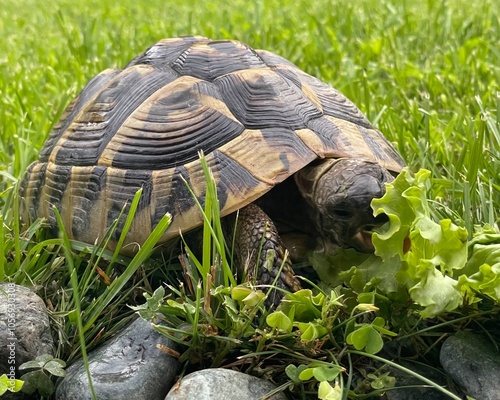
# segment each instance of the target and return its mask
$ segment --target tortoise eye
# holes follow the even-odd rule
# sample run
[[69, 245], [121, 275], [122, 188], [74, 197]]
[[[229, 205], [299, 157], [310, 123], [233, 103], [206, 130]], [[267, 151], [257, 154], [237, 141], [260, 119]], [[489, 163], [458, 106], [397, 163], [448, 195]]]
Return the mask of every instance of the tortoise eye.
[[331, 208], [333, 209], [329, 209], [329, 214], [334, 217], [336, 218], [343, 219], [347, 219], [352, 218], [354, 214], [353, 211], [347, 209], [339, 208]]

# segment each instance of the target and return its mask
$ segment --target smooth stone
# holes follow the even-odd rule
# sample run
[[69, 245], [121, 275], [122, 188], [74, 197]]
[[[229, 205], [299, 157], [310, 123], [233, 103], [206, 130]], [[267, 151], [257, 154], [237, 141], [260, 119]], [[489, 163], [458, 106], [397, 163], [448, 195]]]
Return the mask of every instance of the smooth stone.
[[[275, 385], [271, 382], [236, 371], [220, 368], [212, 368], [198, 371], [185, 376], [172, 387], [165, 400], [234, 400], [255, 400], [265, 396], [270, 392], [276, 389]], [[266, 399], [279, 400], [286, 400], [286, 396], [281, 392], [269, 397], [265, 397]]]
[[455, 335], [448, 338], [443, 344], [440, 354], [440, 361], [444, 369], [447, 373], [464, 391], [467, 395], [476, 399], [487, 400], [496, 400], [500, 399], [500, 352], [486, 338], [476, 334], [468, 332], [460, 332]]
[[[100, 400], [128, 400], [132, 399], [163, 400], [174, 382], [180, 366], [178, 360], [157, 348], [157, 344], [173, 349], [178, 348], [177, 344], [154, 330], [149, 322], [138, 318], [117, 335], [89, 354], [89, 367], [96, 396]], [[59, 384], [56, 391], [56, 400], [81, 400], [92, 399], [86, 371], [82, 359], [67, 367], [67, 375]]]
[[39, 356], [46, 354], [54, 355], [55, 351], [54, 341], [51, 334], [48, 312], [42, 299], [28, 288], [13, 283], [0, 283], [0, 375], [5, 373], [9, 375], [10, 367], [15, 366], [18, 377], [25, 372], [17, 370], [22, 363], [34, 360]]
[[[391, 400], [448, 400], [449, 396], [434, 388], [428, 387], [413, 387], [390, 390], [386, 391], [384, 399]], [[442, 386], [446, 384], [446, 377], [432, 368], [404, 361], [400, 361], [398, 364]], [[426, 385], [422, 380], [403, 371], [394, 367], [389, 367], [392, 376], [396, 378], [396, 387], [419, 385]]]

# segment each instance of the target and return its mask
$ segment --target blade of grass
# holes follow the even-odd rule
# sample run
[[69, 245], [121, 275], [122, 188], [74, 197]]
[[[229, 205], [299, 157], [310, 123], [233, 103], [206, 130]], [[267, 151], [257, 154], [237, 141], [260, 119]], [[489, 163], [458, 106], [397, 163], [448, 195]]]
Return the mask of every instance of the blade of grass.
[[81, 301], [80, 303], [78, 278], [77, 273], [74, 267], [74, 261], [68, 236], [66, 233], [62, 219], [56, 206], [52, 208], [56, 218], [63, 242], [63, 248], [70, 278], [70, 281], [73, 292], [73, 296], [76, 312], [76, 319], [79, 341], [83, 360], [87, 374], [91, 394], [94, 400], [98, 400], [94, 388], [90, 372], [83, 327], [82, 318]]
[[456, 395], [437, 384], [431, 380], [415, 372], [396, 363], [391, 361], [375, 355], [354, 350], [349, 350], [348, 353], [353, 354], [357, 354], [357, 355], [369, 357], [398, 369], [422, 381], [428, 385], [450, 397], [451, 399], [456, 400], [461, 400], [461, 397], [456, 396]]
[[206, 287], [207, 285], [208, 274], [210, 273], [210, 268], [212, 264], [212, 255], [213, 253], [211, 244], [212, 242], [212, 235], [211, 231], [213, 218], [214, 216], [212, 211], [214, 207], [217, 207], [217, 199], [213, 197], [209, 192], [208, 187], [213, 180], [213, 176], [206, 176], [207, 184], [207, 189], [205, 199], [205, 205], [204, 214], [206, 218], [204, 218], [203, 227], [202, 250], [202, 267], [201, 274], [203, 282], [203, 287]]
[[0, 282], [4, 282], [5, 280], [5, 259], [4, 255], [8, 253], [6, 251], [5, 238], [5, 233], [4, 218], [3, 214], [0, 213]]
[[89, 309], [83, 329], [87, 331], [92, 325], [101, 313], [120, 292], [129, 280], [143, 263], [151, 254], [156, 244], [169, 226], [171, 222], [171, 215], [167, 213], [161, 219], [151, 234], [146, 240], [123, 273], [110, 284], [102, 295], [95, 301], [90, 309]]
[[[225, 244], [222, 226], [220, 223], [220, 211], [218, 205], [218, 201], [211, 203], [217, 205], [217, 207], [212, 207], [213, 216], [208, 217], [203, 207], [187, 181], [183, 178], [185, 184], [200, 212], [204, 221], [203, 228], [209, 231], [215, 247], [218, 254], [221, 255], [226, 286], [230, 283], [232, 286], [236, 286], [236, 282], [234, 278], [230, 267], [225, 256]], [[213, 177], [210, 178], [209, 168], [204, 157], [202, 152], [200, 152], [200, 160], [206, 179], [207, 188], [206, 189], [206, 197], [210, 196], [212, 199], [217, 198], [215, 184]], [[205, 265], [199, 264], [203, 266], [203, 270], [199, 272], [204, 276], [210, 272], [210, 268], [206, 269]], [[215, 222], [214, 226], [209, 222], [213, 220]], [[204, 233], [203, 236], [204, 238], [209, 236]], [[210, 246], [210, 242], [208, 242], [206, 246]]]
[[[119, 238], [112, 258], [110, 262], [110, 268], [114, 264], [118, 257], [121, 250], [126, 237], [132, 223], [143, 191], [142, 186], [135, 194], [132, 200], [122, 231]], [[127, 204], [125, 204], [117, 220], [119, 220], [125, 211]]]
[[210, 200], [212, 218], [213, 222], [213, 230], [209, 230], [213, 233], [215, 241], [218, 245], [216, 246], [217, 254], [220, 255], [223, 268], [224, 285], [228, 286], [230, 281], [233, 286], [236, 285], [231, 268], [230, 267], [226, 256], [225, 239], [221, 223], [220, 204], [217, 195], [217, 190], [213, 174], [208, 165], [202, 151], [199, 155], [205, 178], [207, 184], [206, 199]]

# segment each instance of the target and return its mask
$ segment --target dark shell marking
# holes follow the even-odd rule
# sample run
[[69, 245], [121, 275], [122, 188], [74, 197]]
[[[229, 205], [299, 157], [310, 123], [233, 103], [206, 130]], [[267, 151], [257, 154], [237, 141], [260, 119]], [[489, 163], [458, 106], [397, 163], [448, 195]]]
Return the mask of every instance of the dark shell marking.
[[[40, 152], [39, 160], [30, 165], [20, 186], [20, 193], [24, 201], [23, 220], [45, 217], [54, 230], [57, 226], [52, 206], [58, 209], [68, 232], [75, 239], [92, 243], [103, 236], [108, 228], [132, 199], [137, 190], [143, 188], [143, 194], [125, 244], [142, 243], [167, 211], [173, 215], [172, 225], [161, 240], [165, 241], [202, 223], [201, 216], [186, 186], [187, 181], [202, 203], [205, 192], [205, 179], [199, 160], [199, 150], [203, 151], [215, 177], [223, 216], [250, 203], [315, 159], [329, 157], [361, 158], [378, 162], [390, 170], [399, 172], [404, 163], [393, 147], [367, 120], [355, 105], [336, 90], [302, 71], [285, 59], [267, 51], [255, 50], [237, 41], [213, 41], [199, 36], [162, 40], [131, 61], [124, 70], [107, 70], [92, 79], [67, 109]], [[114, 234], [117, 240], [123, 226], [123, 221]]]

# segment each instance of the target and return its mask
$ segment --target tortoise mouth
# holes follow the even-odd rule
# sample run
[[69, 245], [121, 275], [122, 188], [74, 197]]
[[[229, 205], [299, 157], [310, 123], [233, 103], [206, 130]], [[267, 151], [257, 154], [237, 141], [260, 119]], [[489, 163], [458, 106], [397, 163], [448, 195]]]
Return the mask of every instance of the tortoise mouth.
[[388, 215], [384, 214], [380, 214], [374, 217], [367, 212], [365, 215], [365, 219], [369, 218], [373, 219], [367, 224], [365, 224], [357, 228], [352, 235], [352, 229], [350, 235], [348, 235], [349, 239], [349, 245], [359, 251], [366, 253], [373, 253], [375, 250], [372, 240], [373, 229], [374, 229], [383, 225], [389, 221]]
[[[372, 239], [373, 229], [374, 229], [383, 225], [389, 221], [388, 215], [384, 214], [380, 214], [375, 217], [370, 216], [373, 220], [369, 223], [357, 228], [354, 232], [354, 234], [349, 235], [350, 239], [349, 245], [361, 252], [367, 253], [371, 253], [375, 252], [375, 248], [373, 244]], [[368, 219], [369, 212], [364, 216]]]
[[372, 240], [372, 231], [367, 230], [363, 229], [359, 229], [351, 238], [352, 243], [352, 247], [359, 251], [366, 253], [373, 253], [375, 250]]
[[[359, 229], [355, 234], [355, 235], [351, 237], [351, 241], [350, 246], [361, 252], [366, 253], [375, 253], [375, 248], [372, 241], [372, 236], [373, 232], [361, 229]], [[411, 249], [412, 244], [409, 234], [404, 238], [403, 247], [403, 254], [408, 253]]]

